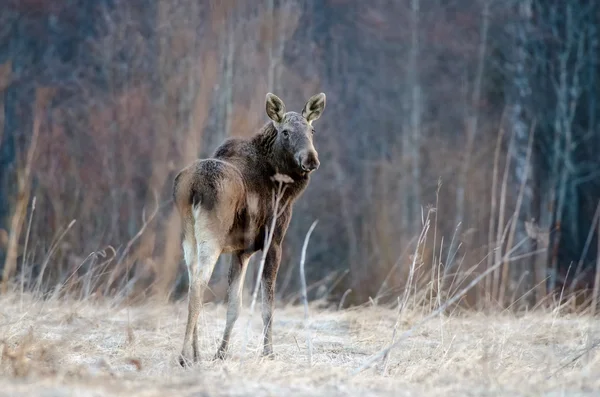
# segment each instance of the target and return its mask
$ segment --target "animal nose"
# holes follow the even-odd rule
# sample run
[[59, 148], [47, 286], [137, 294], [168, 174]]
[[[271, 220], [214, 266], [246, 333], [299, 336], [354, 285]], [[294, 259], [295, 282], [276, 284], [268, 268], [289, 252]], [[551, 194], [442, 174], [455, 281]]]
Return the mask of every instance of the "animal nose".
[[304, 153], [299, 156], [298, 162], [303, 172], [310, 172], [315, 170], [319, 168], [320, 163], [315, 153], [310, 152], [308, 153]]

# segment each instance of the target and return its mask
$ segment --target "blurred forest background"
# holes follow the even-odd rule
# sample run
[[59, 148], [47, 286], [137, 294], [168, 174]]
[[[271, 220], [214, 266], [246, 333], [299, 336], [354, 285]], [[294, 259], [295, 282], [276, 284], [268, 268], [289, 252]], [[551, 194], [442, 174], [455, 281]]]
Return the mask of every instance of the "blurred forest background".
[[[179, 222], [170, 197], [173, 175], [195, 158], [207, 156], [228, 136], [249, 136], [266, 122], [265, 95], [269, 90], [281, 97], [289, 108], [299, 111], [310, 94], [326, 92], [327, 109], [316, 125], [315, 142], [322, 164], [296, 207], [286, 242], [276, 291], [280, 298], [292, 301], [298, 297], [298, 265], [303, 238], [314, 219], [319, 220], [307, 252], [307, 274], [311, 297], [327, 296], [338, 301], [347, 289], [346, 304], [395, 299], [406, 288], [410, 266], [415, 270], [409, 286], [442, 298], [499, 261], [504, 263], [464, 301], [472, 305], [537, 305], [578, 291], [588, 302], [598, 276], [600, 173], [600, 84], [599, 45], [600, 2], [593, 0], [285, 0], [1, 0], [0, 11], [0, 262], [4, 280], [23, 281], [23, 287], [51, 290], [58, 285], [107, 295], [123, 289], [132, 296], [186, 294], [187, 277], [182, 258]], [[225, 256], [215, 272], [212, 298], [224, 297], [228, 260]]]

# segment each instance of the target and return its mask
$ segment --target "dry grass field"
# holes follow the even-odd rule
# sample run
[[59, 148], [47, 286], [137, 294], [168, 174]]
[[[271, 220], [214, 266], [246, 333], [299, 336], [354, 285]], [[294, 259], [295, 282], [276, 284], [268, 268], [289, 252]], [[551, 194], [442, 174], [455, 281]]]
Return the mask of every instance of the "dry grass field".
[[[600, 395], [600, 354], [594, 343], [600, 339], [599, 320], [572, 315], [557, 315], [552, 312], [519, 315], [505, 314], [450, 313], [433, 319], [418, 327], [392, 351], [386, 373], [382, 374], [380, 363], [358, 374], [351, 374], [353, 370], [390, 343], [397, 314], [395, 310], [372, 306], [340, 311], [321, 307], [314, 302], [310, 308], [310, 329], [313, 348], [313, 366], [308, 368], [303, 306], [277, 307], [274, 328], [275, 359], [265, 361], [259, 357], [261, 330], [260, 305], [251, 316], [247, 304], [235, 328], [229, 358], [225, 361], [211, 361], [224, 325], [225, 305], [206, 304], [200, 319], [203, 362], [188, 369], [180, 368], [176, 361], [181, 345], [187, 311], [185, 302], [171, 304], [152, 302], [128, 307], [117, 302], [50, 300], [44, 302], [15, 294], [0, 298], [0, 336], [1, 340], [0, 395], [9, 396], [344, 396], [585, 396]], [[425, 314], [412, 310], [399, 316], [398, 335], [414, 326]], [[248, 329], [248, 344], [244, 354], [244, 340]]]

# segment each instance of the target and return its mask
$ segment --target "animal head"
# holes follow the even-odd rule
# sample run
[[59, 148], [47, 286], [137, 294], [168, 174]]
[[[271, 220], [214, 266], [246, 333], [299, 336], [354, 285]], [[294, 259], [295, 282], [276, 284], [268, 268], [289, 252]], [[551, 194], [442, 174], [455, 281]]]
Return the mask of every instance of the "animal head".
[[292, 111], [286, 112], [285, 105], [281, 99], [269, 92], [266, 96], [266, 113], [272, 121], [277, 134], [273, 146], [275, 154], [279, 158], [279, 162], [286, 171], [306, 176], [319, 167], [318, 154], [313, 144], [314, 129], [312, 123], [320, 117], [325, 107], [326, 97], [324, 93], [320, 93], [313, 96], [307, 101], [301, 113]]

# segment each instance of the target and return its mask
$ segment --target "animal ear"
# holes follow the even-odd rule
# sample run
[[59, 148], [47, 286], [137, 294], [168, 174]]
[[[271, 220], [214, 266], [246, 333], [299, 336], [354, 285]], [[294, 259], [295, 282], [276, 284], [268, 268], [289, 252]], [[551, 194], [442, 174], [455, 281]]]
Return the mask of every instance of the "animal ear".
[[267, 93], [266, 98], [266, 112], [270, 119], [278, 123], [282, 123], [286, 110], [285, 105], [281, 99], [275, 95], [271, 93]]
[[317, 120], [321, 115], [325, 107], [326, 103], [326, 96], [323, 92], [318, 94], [314, 95], [307, 101], [302, 111], [302, 115], [308, 122], [310, 124], [315, 120]]

